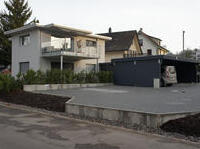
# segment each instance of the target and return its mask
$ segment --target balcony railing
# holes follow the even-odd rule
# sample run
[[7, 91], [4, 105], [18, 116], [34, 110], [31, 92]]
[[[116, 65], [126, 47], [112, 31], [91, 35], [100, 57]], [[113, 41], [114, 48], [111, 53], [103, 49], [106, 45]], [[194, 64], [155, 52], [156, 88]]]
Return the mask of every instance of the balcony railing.
[[74, 44], [58, 41], [55, 41], [51, 42], [46, 42], [42, 43], [41, 55], [44, 57], [59, 56], [61, 55], [66, 56], [82, 57], [85, 58], [98, 58], [97, 47], [89, 47], [85, 45], [82, 45], [79, 49], [78, 47], [74, 47]]

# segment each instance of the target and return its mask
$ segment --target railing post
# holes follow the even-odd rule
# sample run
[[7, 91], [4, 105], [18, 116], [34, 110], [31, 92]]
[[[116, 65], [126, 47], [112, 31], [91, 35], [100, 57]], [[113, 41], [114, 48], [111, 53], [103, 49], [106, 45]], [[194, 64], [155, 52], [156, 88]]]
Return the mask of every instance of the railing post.
[[60, 60], [60, 68], [62, 72], [63, 69], [63, 55], [61, 53]]

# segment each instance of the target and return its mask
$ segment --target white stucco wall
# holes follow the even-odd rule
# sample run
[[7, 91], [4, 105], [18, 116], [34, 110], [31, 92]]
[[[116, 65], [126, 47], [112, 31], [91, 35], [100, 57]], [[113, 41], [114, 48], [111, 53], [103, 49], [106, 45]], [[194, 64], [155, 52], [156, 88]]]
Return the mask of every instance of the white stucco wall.
[[75, 72], [79, 72], [83, 70], [86, 70], [86, 65], [89, 64], [94, 64], [96, 65], [98, 63], [104, 63], [105, 61], [105, 41], [103, 40], [97, 40], [97, 50], [99, 57], [97, 62], [97, 59], [90, 59], [75, 61], [74, 64], [74, 70]]
[[152, 50], [152, 55], [157, 55], [157, 46], [156, 45], [151, 42], [153, 41], [151, 41], [146, 37], [143, 35], [139, 34], [139, 39], [143, 39], [143, 46], [141, 46], [141, 48], [143, 53], [147, 53], [147, 50], [150, 49]]
[[[20, 62], [28, 62], [30, 63], [29, 68], [34, 70], [38, 70], [40, 67], [40, 32], [39, 30], [35, 30], [23, 34], [19, 34], [11, 38], [12, 42], [12, 75], [15, 76], [19, 73], [20, 66]], [[28, 35], [26, 34], [30, 34], [30, 44], [26, 45], [27, 46], [22, 46], [20, 42], [20, 36], [24, 35]]]
[[[41, 50], [42, 42], [47, 42], [51, 41], [51, 35], [40, 31], [41, 30], [34, 30], [23, 34], [19, 34], [12, 37], [12, 75], [15, 76], [19, 73], [20, 69], [20, 62], [29, 62], [29, 69], [31, 69], [36, 70], [34, 71], [40, 70], [44, 72], [51, 69], [51, 62], [54, 61], [60, 62], [60, 58], [58, 56], [55, 60], [50, 57], [46, 58], [45, 57], [41, 57]], [[76, 37], [74, 38], [74, 42], [80, 39], [83, 41], [83, 44], [86, 44], [86, 40], [90, 40], [97, 41], [97, 49], [99, 57], [98, 62], [98, 63], [102, 63], [105, 62], [105, 41], [103, 40], [91, 38], [81, 37]], [[86, 69], [86, 65], [89, 64], [97, 64], [97, 59], [82, 59], [84, 60], [73, 61], [75, 60], [69, 62], [75, 63], [74, 64], [74, 70], [77, 72]], [[21, 46], [20, 40], [20, 36], [24, 35], [28, 35], [26, 34], [30, 34], [30, 44], [26, 46]], [[75, 42], [74, 45], [76, 49], [77, 47], [76, 43]], [[86, 48], [88, 47], [83, 46]]]

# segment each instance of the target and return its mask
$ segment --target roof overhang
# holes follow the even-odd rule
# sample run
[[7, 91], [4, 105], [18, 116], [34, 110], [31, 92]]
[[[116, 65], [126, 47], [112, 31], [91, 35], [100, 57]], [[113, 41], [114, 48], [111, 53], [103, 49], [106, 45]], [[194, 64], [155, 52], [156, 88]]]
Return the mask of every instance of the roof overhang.
[[183, 58], [175, 56], [160, 55], [157, 55], [153, 56], [145, 56], [137, 57], [125, 58], [113, 59], [112, 62], [116, 62], [121, 61], [125, 62], [130, 61], [140, 61], [155, 60], [160, 60], [158, 59], [163, 60], [167, 60], [177, 62], [183, 62], [187, 63], [200, 64], [200, 62], [196, 60], [185, 58]]
[[18, 34], [22, 33], [36, 29], [40, 28], [41, 26], [37, 24], [28, 24], [30, 25], [26, 25], [22, 27], [11, 30], [4, 32], [5, 35], [10, 36], [10, 37], [15, 35]]
[[7, 31], [3, 34], [10, 36], [10, 37], [15, 35], [30, 31], [37, 29], [42, 30], [42, 31], [52, 35], [52, 36], [60, 38], [66, 38], [76, 36], [83, 36], [93, 38], [107, 40], [111, 40], [112, 38], [104, 36], [97, 35], [93, 35], [91, 31], [90, 31], [79, 29], [64, 26], [53, 24], [44, 25], [34, 24], [30, 24], [19, 28], [8, 31]]

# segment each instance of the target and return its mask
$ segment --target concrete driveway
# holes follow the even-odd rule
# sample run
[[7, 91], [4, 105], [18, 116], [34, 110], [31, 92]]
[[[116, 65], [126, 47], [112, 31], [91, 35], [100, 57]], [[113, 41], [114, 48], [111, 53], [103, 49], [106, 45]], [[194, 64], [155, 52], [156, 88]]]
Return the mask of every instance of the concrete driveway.
[[139, 87], [117, 86], [109, 86], [93, 88], [83, 88], [63, 90], [43, 91], [37, 91], [41, 93], [46, 93], [65, 96], [74, 96], [74, 99], [70, 103], [93, 106], [112, 108], [123, 110], [132, 111], [136, 111], [148, 113], [157, 113], [155, 114], [164, 113], [171, 113], [194, 112], [200, 112], [200, 99], [199, 101], [200, 93], [200, 84], [179, 84], [174, 86], [157, 89], [145, 87]]
[[0, 149], [133, 149], [131, 148], [140, 149], [180, 149], [198, 149], [200, 146], [198, 145], [191, 145], [179, 142], [169, 138], [157, 137], [149, 135], [148, 136], [139, 134], [132, 131], [125, 131], [121, 129], [117, 129], [83, 122], [67, 119], [57, 118], [37, 113], [29, 112], [22, 110], [10, 108], [4, 106], [0, 106]]

